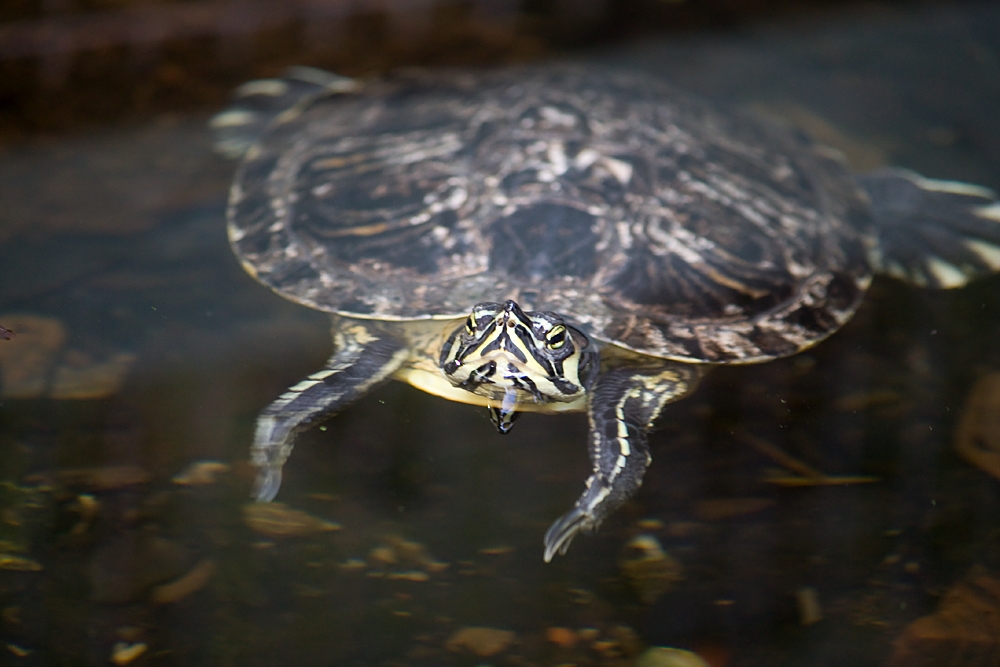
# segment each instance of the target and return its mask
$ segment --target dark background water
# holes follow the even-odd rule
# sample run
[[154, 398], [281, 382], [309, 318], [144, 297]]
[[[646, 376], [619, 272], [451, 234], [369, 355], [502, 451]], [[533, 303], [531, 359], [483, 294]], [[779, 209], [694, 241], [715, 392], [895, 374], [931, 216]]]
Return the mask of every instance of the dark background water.
[[[211, 154], [207, 120], [238, 82], [303, 62], [357, 76], [409, 64], [497, 63], [567, 56], [651, 71], [710, 98], [790, 119], [843, 150], [859, 170], [891, 163], [1000, 190], [1000, 11], [994, 3], [793, 5], [749, 2], [509, 3], [364, 3], [8, 2], [0, 12], [0, 321], [19, 334], [0, 344], [0, 665], [106, 665], [116, 645], [147, 648], [132, 664], [243, 665], [633, 664], [642, 646], [660, 644], [694, 649], [719, 665], [885, 665], [908, 624], [935, 611], [946, 592], [971, 572], [997, 583], [1000, 482], [953, 453], [958, 416], [976, 379], [1000, 369], [1000, 277], [953, 292], [926, 292], [878, 278], [859, 314], [838, 334], [807, 353], [767, 365], [716, 370], [693, 397], [668, 408], [652, 441], [654, 462], [635, 501], [549, 566], [540, 561], [543, 530], [574, 500], [587, 473], [584, 417], [526, 415], [507, 438], [499, 438], [483, 412], [391, 383], [302, 438], [287, 468], [280, 500], [342, 528], [283, 537], [253, 529], [243, 513], [253, 472], [245, 462], [256, 413], [286, 387], [320, 366], [330, 349], [326, 317], [280, 299], [244, 275], [225, 242], [223, 205], [234, 165]], [[659, 598], [650, 594], [652, 579], [631, 580], [622, 546], [639, 533], [656, 537], [680, 578]], [[875, 482], [848, 486], [787, 486], [773, 481], [791, 474], [761, 452], [768, 445], [828, 475], [871, 476]], [[447, 642], [470, 625], [512, 630], [517, 641], [495, 656], [478, 657]], [[948, 617], [954, 632], [933, 648], [962, 665], [980, 665], [998, 644], [970, 642], [986, 653], [958, 655], [969, 613]], [[228, 464], [212, 485], [178, 485], [171, 479], [198, 459]], [[209, 575], [187, 595], [155, 587], [200, 572]], [[571, 628], [579, 638], [572, 648], [547, 638], [552, 628]], [[967, 607], [986, 619], [1000, 604], [988, 595]], [[823, 618], [813, 624], [801, 605], [815, 598]]]

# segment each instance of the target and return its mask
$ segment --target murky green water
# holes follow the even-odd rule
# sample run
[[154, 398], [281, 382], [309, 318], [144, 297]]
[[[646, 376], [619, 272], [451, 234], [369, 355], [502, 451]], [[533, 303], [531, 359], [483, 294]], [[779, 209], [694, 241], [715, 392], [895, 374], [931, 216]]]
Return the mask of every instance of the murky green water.
[[[712, 666], [886, 664], [908, 623], [935, 612], [948, 590], [972, 572], [981, 597], [947, 618], [950, 634], [923, 654], [953, 657], [955, 665], [986, 665], [999, 651], [1000, 582], [1000, 481], [955, 454], [952, 442], [965, 399], [977, 378], [1000, 371], [1000, 277], [951, 293], [921, 292], [878, 279], [859, 315], [837, 335], [808, 353], [764, 366], [718, 370], [692, 397], [669, 408], [652, 440], [654, 459], [641, 493], [592, 537], [578, 539], [566, 556], [544, 565], [541, 540], [547, 525], [574, 500], [587, 473], [584, 416], [525, 416], [507, 438], [497, 436], [485, 413], [392, 383], [302, 437], [286, 469], [280, 501], [311, 516], [247, 517], [245, 506], [253, 473], [246, 460], [256, 412], [289, 385], [319, 367], [329, 352], [326, 318], [274, 296], [243, 273], [226, 244], [222, 212], [233, 165], [211, 154], [206, 112], [5, 147], [0, 154], [0, 225], [9, 229], [0, 248], [0, 324], [19, 332], [14, 341], [0, 341], [0, 644], [0, 663], [25, 666], [107, 664], [112, 655], [149, 665], [630, 665], [648, 644], [696, 649]], [[887, 162], [1000, 190], [1000, 11], [985, 4], [948, 9], [858, 13], [731, 34], [660, 39], [582, 56], [654, 72], [702, 94], [794, 119], [843, 149], [861, 168]], [[866, 484], [796, 486], [769, 447], [830, 476], [871, 477]], [[654, 537], [668, 555], [643, 571], [626, 545], [639, 534]], [[200, 484], [175, 477], [198, 461], [215, 461]], [[472, 626], [511, 631], [470, 637]]]

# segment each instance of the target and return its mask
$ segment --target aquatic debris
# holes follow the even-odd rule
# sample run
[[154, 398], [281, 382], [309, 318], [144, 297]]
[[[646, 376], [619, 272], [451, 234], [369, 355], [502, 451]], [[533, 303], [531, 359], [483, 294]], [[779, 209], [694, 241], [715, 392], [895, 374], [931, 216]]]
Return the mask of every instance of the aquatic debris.
[[148, 647], [145, 643], [139, 642], [132, 644], [128, 644], [124, 642], [118, 642], [113, 646], [110, 660], [113, 664], [121, 666], [129, 664], [147, 651]]
[[286, 504], [277, 502], [261, 503], [254, 502], [243, 505], [243, 513], [244, 523], [252, 530], [258, 533], [272, 537], [290, 537], [310, 535], [337, 530], [341, 528], [340, 524], [324, 520], [297, 509], [290, 508]]
[[31, 559], [12, 555], [10, 554], [0, 553], [0, 569], [5, 570], [26, 572], [35, 571], [40, 571], [44, 569], [40, 563]]
[[385, 575], [385, 578], [391, 580], [402, 580], [418, 582], [424, 582], [430, 579], [429, 573], [421, 570], [411, 570], [407, 571], [391, 572]]
[[695, 653], [680, 649], [668, 647], [651, 647], [642, 653], [636, 663], [634, 667], [709, 667], [708, 663]]
[[155, 603], [162, 604], [178, 602], [201, 589], [211, 580], [216, 570], [216, 562], [211, 559], [204, 559], [199, 562], [189, 571], [179, 578], [171, 582], [153, 587], [150, 594], [150, 600]]
[[16, 335], [14, 331], [6, 328], [0, 325], [0, 339], [7, 340], [11, 340]]
[[673, 583], [681, 579], [681, 565], [667, 554], [654, 536], [647, 534], [641, 534], [632, 538], [621, 550], [618, 561], [622, 573], [643, 604], [651, 604], [672, 587]]
[[514, 552], [516, 548], [506, 545], [498, 545], [493, 547], [488, 547], [479, 549], [479, 553], [483, 555], [506, 555]]
[[18, 657], [24, 658], [30, 655], [35, 652], [30, 649], [26, 649], [18, 645], [11, 643], [4, 644], [8, 650], [13, 654]]
[[187, 486], [195, 486], [210, 485], [216, 483], [218, 475], [229, 472], [230, 466], [222, 462], [209, 460], [197, 461], [191, 464], [181, 472], [171, 478], [171, 482], [178, 485]]
[[98, 467], [60, 470], [56, 474], [57, 479], [66, 486], [82, 487], [97, 491], [106, 491], [148, 483], [151, 477], [147, 471], [137, 465], [125, 464]]
[[445, 647], [450, 651], [457, 652], [463, 649], [467, 650], [480, 657], [489, 657], [500, 653], [505, 650], [516, 641], [516, 635], [512, 631], [487, 627], [464, 627], [455, 632], [446, 642]]
[[743, 497], [706, 499], [697, 502], [694, 511], [697, 518], [703, 521], [719, 521], [759, 512], [774, 505], [774, 500], [765, 498]]
[[879, 407], [899, 403], [902, 399], [901, 393], [891, 389], [884, 388], [880, 389], [863, 390], [843, 396], [833, 401], [832, 406], [834, 410], [849, 412], [865, 411], [875, 407]]
[[1000, 373], [994, 373], [980, 378], [971, 390], [964, 406], [955, 431], [954, 448], [969, 463], [1000, 480]]
[[792, 456], [779, 447], [767, 440], [738, 429], [734, 434], [737, 440], [751, 447], [792, 473], [791, 475], [771, 475], [767, 477], [766, 481], [772, 484], [791, 487], [804, 486], [828, 486], [851, 485], [878, 482], [879, 478], [872, 476], [859, 476], [855, 475], [833, 476], [827, 475]]
[[947, 591], [933, 614], [919, 618], [908, 625], [894, 643], [893, 654], [888, 664], [892, 667], [933, 667], [939, 665], [962, 665], [968, 667], [985, 667], [996, 663], [996, 656], [1000, 654], [1000, 578], [977, 565], [965, 578]]

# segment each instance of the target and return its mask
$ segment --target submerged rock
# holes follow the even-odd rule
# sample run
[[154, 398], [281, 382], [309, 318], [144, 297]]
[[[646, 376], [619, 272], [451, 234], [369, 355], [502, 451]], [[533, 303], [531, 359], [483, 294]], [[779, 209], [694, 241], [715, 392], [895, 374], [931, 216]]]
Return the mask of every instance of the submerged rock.
[[919, 618], [908, 625], [895, 642], [890, 667], [933, 667], [939, 665], [962, 665], [966, 667], [983, 667], [996, 663], [996, 656], [1000, 655], [1000, 577], [977, 566], [968, 576], [948, 590], [933, 614]]
[[489, 657], [501, 653], [517, 640], [515, 633], [507, 630], [485, 627], [466, 627], [458, 630], [447, 640], [445, 647], [451, 651], [467, 650], [481, 657]]
[[243, 510], [244, 523], [255, 532], [272, 537], [288, 537], [310, 535], [324, 532], [340, 530], [340, 524], [321, 519], [301, 510], [293, 509], [282, 503], [275, 502], [267, 503], [259, 503], [255, 502], [244, 505]]
[[672, 587], [673, 583], [681, 579], [681, 565], [667, 554], [654, 536], [647, 534], [641, 534], [634, 537], [622, 548], [618, 561], [621, 572], [641, 601], [646, 604], [651, 604]]
[[44, 397], [59, 399], [93, 399], [108, 396], [118, 391], [136, 356], [125, 351], [107, 350], [98, 356], [78, 350], [65, 349], [69, 334], [65, 325], [58, 319], [30, 314], [7, 314], [2, 318], [18, 335], [0, 348], [0, 397], [26, 399]]
[[192, 559], [190, 551], [177, 542], [140, 530], [133, 530], [116, 536], [94, 552], [88, 568], [91, 590], [91, 598], [96, 602], [108, 604], [118, 604], [137, 601], [145, 597], [150, 588], [155, 585], [181, 576]]
[[215, 484], [219, 475], [229, 472], [230, 465], [217, 461], [205, 460], [195, 462], [190, 465], [171, 479], [172, 483], [183, 486], [202, 486]]
[[708, 663], [695, 653], [681, 649], [666, 647], [651, 647], [641, 654], [634, 667], [709, 667]]
[[958, 454], [970, 463], [1000, 480], [1000, 373], [994, 373], [981, 378], [972, 388], [964, 406], [955, 433], [955, 448]]

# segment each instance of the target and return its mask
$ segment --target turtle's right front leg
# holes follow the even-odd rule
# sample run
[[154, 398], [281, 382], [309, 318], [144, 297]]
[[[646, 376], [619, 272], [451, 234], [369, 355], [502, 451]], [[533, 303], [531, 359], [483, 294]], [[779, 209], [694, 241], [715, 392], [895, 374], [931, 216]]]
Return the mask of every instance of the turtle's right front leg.
[[334, 332], [335, 351], [324, 368], [290, 388], [263, 411], [258, 418], [251, 456], [252, 463], [259, 468], [252, 494], [257, 500], [266, 502], [275, 498], [281, 483], [281, 470], [292, 450], [297, 433], [339, 410], [385, 380], [400, 367], [409, 354], [405, 342], [368, 323], [354, 321], [344, 326]]

